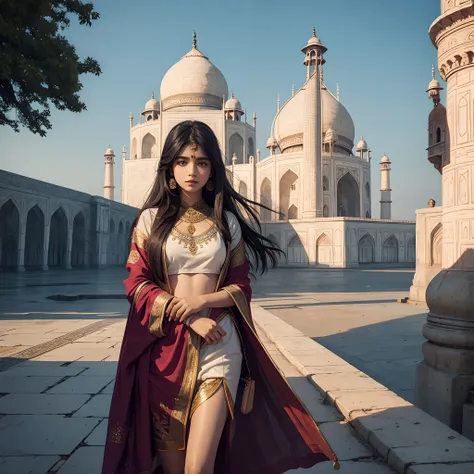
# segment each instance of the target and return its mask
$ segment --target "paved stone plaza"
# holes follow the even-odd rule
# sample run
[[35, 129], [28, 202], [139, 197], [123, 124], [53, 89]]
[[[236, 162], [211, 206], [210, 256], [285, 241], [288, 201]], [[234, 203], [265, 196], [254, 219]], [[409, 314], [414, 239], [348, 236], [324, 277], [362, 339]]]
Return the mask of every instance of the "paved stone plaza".
[[254, 285], [254, 301], [315, 340], [408, 401], [413, 402], [413, 375], [415, 365], [423, 359], [421, 349], [424, 340], [421, 329], [426, 320], [426, 307], [397, 303], [397, 299], [407, 297], [414, 273], [411, 269], [389, 269], [381, 267], [367, 267], [359, 270], [337, 269], [322, 270], [311, 267], [287, 268], [273, 270], [270, 278], [260, 278]]
[[[2, 474], [57, 474], [99, 473], [105, 437], [106, 422], [128, 304], [123, 297], [122, 281], [127, 273], [122, 269], [47, 272], [39, 273], [2, 273], [0, 277], [0, 464]], [[359, 440], [336, 409], [326, 404], [312, 385], [281, 354], [265, 336], [260, 334], [275, 361], [313, 415], [321, 424], [321, 429], [335, 449], [348, 474], [383, 474], [393, 472], [386, 464], [377, 459], [372, 450]], [[59, 301], [46, 298], [57, 295], [108, 295], [110, 299], [87, 299], [72, 301]], [[264, 288], [263, 281], [279, 280], [283, 274], [277, 271], [255, 286], [261, 295]], [[331, 463], [324, 463], [309, 471], [320, 474], [332, 472]], [[295, 270], [293, 275], [300, 275], [302, 270]]]

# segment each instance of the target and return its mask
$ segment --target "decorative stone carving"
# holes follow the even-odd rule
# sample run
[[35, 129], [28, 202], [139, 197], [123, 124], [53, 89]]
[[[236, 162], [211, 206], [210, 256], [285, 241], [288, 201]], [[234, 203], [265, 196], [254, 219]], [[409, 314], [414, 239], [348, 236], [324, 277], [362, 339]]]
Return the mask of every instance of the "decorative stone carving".
[[459, 190], [458, 198], [459, 204], [467, 204], [469, 200], [468, 197], [468, 186], [469, 172], [470, 171], [466, 170], [465, 171], [460, 173], [459, 180], [458, 190]]
[[292, 135], [288, 137], [287, 137], [279, 143], [280, 150], [283, 152], [285, 149], [299, 145], [303, 146], [303, 133], [299, 133], [299, 134]]
[[165, 99], [162, 104], [163, 106], [163, 110], [167, 110], [176, 107], [185, 106], [189, 105], [194, 106], [208, 107], [212, 108], [221, 109], [222, 107], [222, 99], [210, 94], [197, 95], [189, 94], [180, 94], [178, 95], [172, 96]]
[[353, 176], [357, 183], [359, 184], [359, 171], [357, 168], [343, 167], [337, 167], [336, 170], [336, 177], [337, 183], [345, 174], [349, 173]]

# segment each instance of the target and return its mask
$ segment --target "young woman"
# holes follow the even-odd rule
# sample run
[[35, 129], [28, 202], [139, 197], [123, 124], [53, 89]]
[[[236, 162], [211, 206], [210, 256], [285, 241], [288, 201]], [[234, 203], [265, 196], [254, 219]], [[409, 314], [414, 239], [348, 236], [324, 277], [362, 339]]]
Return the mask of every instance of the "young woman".
[[131, 306], [123, 341], [110, 413], [103, 469], [103, 474], [151, 474], [155, 471], [168, 474], [280, 474], [292, 468], [309, 467], [319, 462], [336, 458], [311, 417], [273, 363], [256, 335], [250, 311], [251, 290], [249, 277], [250, 261], [255, 270], [266, 271], [269, 265], [275, 266], [280, 250], [258, 232], [260, 228], [255, 208], [258, 204], [244, 198], [234, 191], [228, 180], [217, 139], [211, 129], [203, 122], [187, 121], [174, 126], [165, 142], [155, 181], [134, 228], [125, 284]]

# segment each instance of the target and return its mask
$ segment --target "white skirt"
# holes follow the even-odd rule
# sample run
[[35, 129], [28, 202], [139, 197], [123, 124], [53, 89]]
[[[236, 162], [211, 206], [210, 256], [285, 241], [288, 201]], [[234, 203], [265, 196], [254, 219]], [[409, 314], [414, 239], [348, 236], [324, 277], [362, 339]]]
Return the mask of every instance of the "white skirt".
[[204, 345], [200, 350], [197, 381], [197, 390], [194, 399], [191, 415], [198, 406], [213, 395], [219, 388], [221, 384], [223, 384], [231, 416], [233, 416], [233, 410], [241, 373], [242, 357], [242, 350], [239, 335], [230, 314], [226, 314], [218, 323], [224, 330], [226, 334], [218, 344]]

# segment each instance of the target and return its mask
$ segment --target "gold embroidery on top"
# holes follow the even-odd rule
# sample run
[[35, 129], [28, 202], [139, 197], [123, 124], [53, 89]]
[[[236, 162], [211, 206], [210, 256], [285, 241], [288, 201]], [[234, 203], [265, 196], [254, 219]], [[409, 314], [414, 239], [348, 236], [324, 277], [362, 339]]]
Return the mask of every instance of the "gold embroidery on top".
[[141, 292], [145, 286], [146, 286], [151, 283], [149, 281], [145, 281], [141, 283], [140, 283], [136, 290], [133, 298], [133, 302], [135, 305], [137, 301]]
[[136, 264], [140, 258], [140, 255], [138, 251], [134, 249], [133, 248], [130, 252], [127, 262], [127, 264]]
[[230, 265], [232, 269], [244, 263], [246, 259], [245, 242], [242, 238], [237, 245], [231, 252], [231, 261]]
[[207, 231], [203, 233], [196, 236], [191, 235], [182, 233], [175, 226], [171, 232], [172, 240], [177, 240], [180, 245], [184, 243], [184, 248], [188, 248], [190, 252], [193, 256], [197, 253], [198, 246], [202, 247], [207, 244], [213, 239], [215, 239], [218, 233], [218, 228], [214, 223]]

